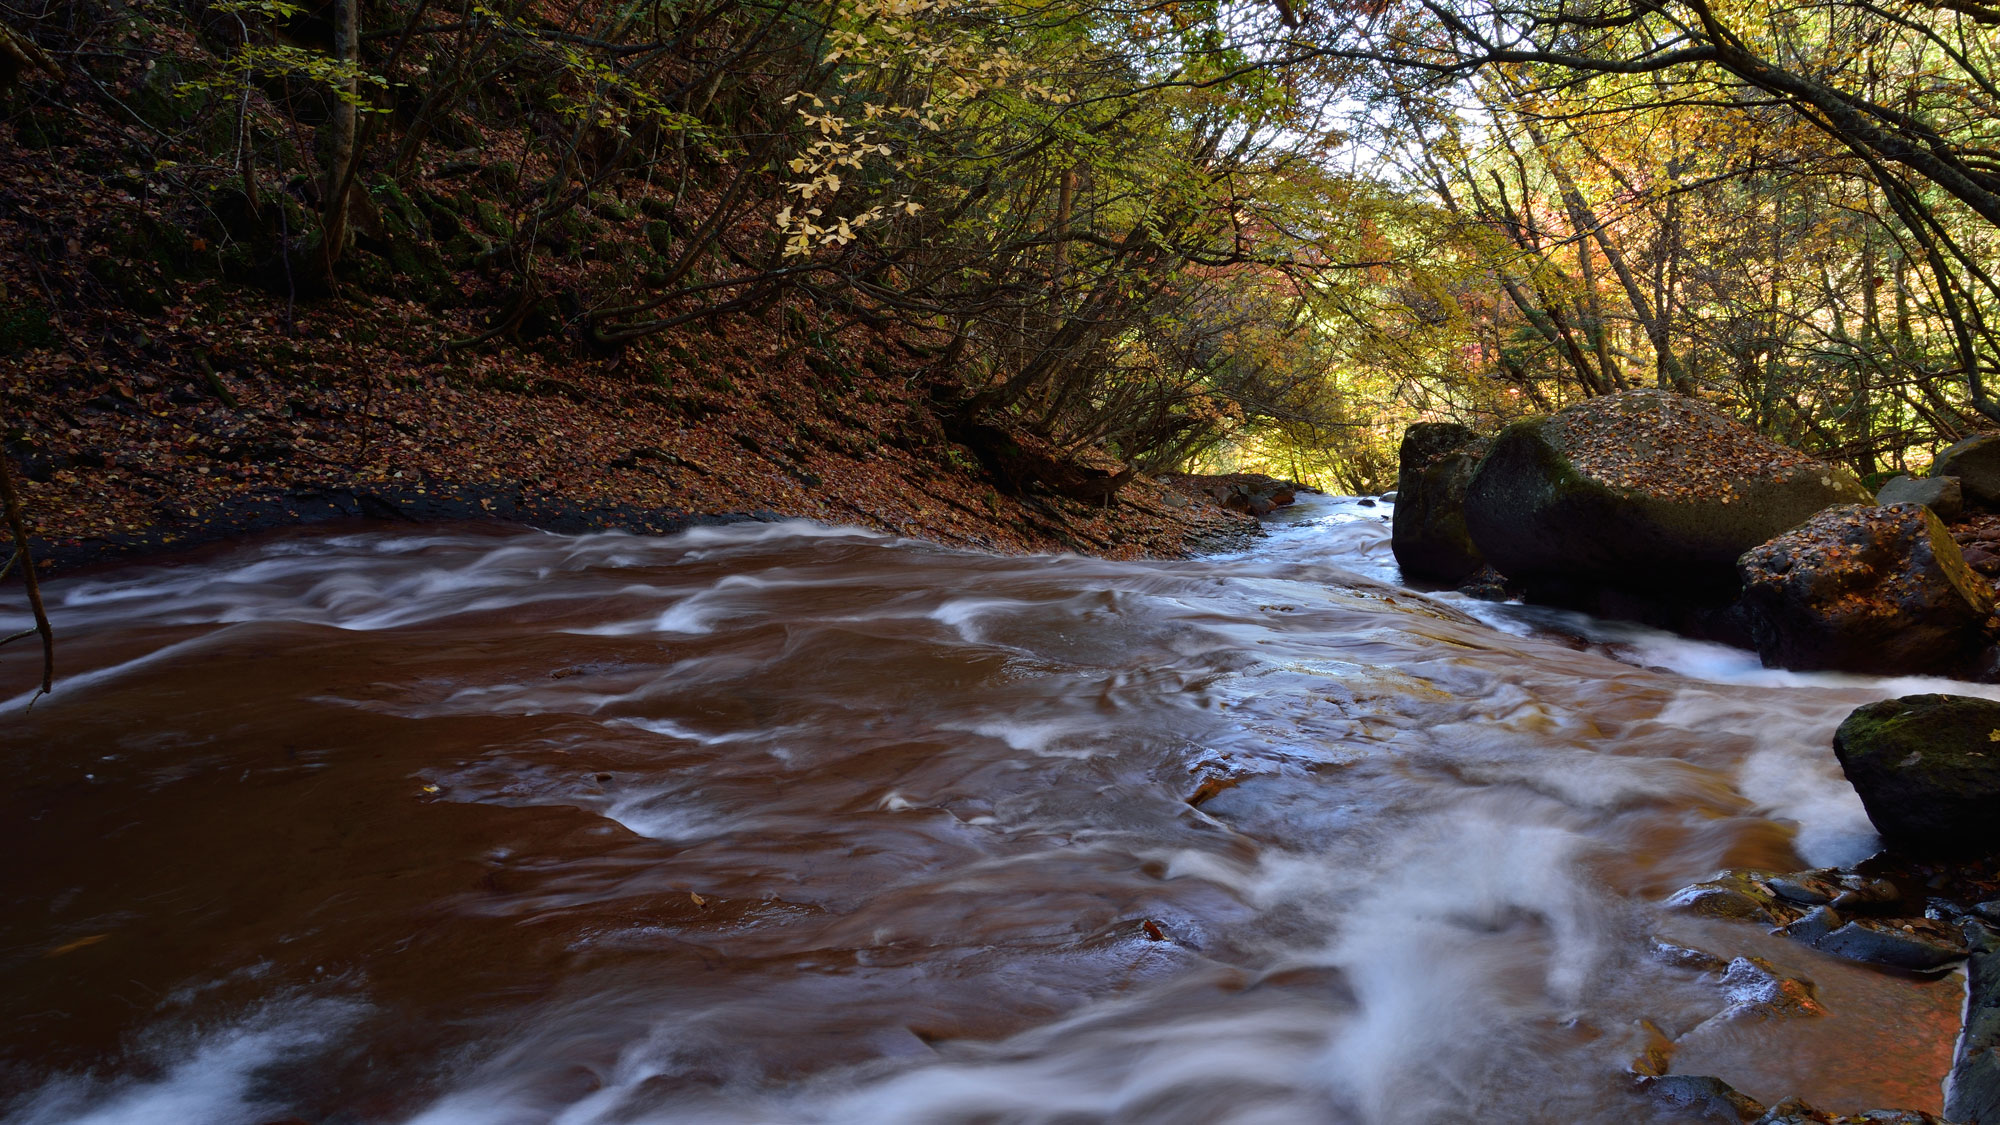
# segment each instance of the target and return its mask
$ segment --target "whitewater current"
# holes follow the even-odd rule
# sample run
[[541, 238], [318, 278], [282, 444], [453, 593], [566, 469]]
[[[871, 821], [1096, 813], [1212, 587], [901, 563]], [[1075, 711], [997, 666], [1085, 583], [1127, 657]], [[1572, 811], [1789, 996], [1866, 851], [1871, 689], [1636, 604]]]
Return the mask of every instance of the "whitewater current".
[[[1828, 746], [1833, 727], [1857, 704], [1917, 691], [1995, 692], [1975, 685], [1767, 672], [1751, 654], [1570, 614], [1405, 589], [1389, 554], [1386, 504], [1308, 496], [1250, 550], [1185, 562], [994, 556], [808, 522], [724, 525], [659, 538], [460, 526], [291, 532], [184, 559], [48, 584], [63, 659], [57, 691], [26, 711], [36, 654], [7, 649], [0, 876], [0, 1119], [21, 1125], [309, 1124], [944, 1123], [1671, 1122], [1689, 1118], [1639, 1089], [1634, 1060], [1664, 1051], [1674, 1073], [1717, 1075], [1763, 1101], [1797, 1093], [1826, 1109], [1937, 1108], [1962, 988], [1846, 964], [1748, 925], [1693, 917], [1670, 903], [1674, 891], [1726, 867], [1791, 870], [1864, 858], [1877, 843]], [[1773, 1014], [1716, 965], [1752, 956], [1813, 985], [1822, 1011]]]

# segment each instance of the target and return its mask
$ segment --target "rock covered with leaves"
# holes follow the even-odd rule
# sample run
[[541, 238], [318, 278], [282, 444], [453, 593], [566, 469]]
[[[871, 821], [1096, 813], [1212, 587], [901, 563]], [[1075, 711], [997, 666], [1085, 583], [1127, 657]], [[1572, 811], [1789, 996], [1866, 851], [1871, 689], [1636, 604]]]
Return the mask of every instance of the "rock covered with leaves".
[[1695, 400], [1662, 391], [1640, 390], [1592, 398], [1556, 414], [1515, 423], [1498, 434], [1467, 488], [1465, 518], [1471, 538], [1487, 561], [1538, 599], [1644, 617], [1649, 607], [1720, 607], [1737, 593], [1736, 559], [1747, 551], [1835, 504], [1868, 502], [1873, 498], [1847, 470], [1824, 464], [1777, 443]]
[[1902, 674], [1921, 673], [1963, 676], [1973, 674], [1989, 641], [1986, 626], [1995, 601], [1991, 585], [1971, 568], [1938, 517], [1919, 503], [1890, 506], [1847, 505], [1822, 512], [1801, 526], [1745, 553], [1738, 564], [1744, 587], [1741, 605], [1760, 655], [1767, 666]]
[[1465, 492], [1490, 443], [1468, 427], [1452, 423], [1419, 423], [1407, 429], [1401, 443], [1391, 546], [1404, 575], [1454, 584], [1465, 581], [1481, 567], [1484, 560], [1466, 528]]

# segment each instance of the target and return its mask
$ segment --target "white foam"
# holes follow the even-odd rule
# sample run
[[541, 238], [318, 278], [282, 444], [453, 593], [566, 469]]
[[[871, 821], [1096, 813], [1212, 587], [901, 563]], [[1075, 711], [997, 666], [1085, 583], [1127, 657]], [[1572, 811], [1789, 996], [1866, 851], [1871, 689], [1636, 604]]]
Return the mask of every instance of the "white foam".
[[162, 1073], [156, 1079], [111, 1081], [73, 1075], [56, 1078], [9, 1107], [9, 1125], [254, 1125], [282, 1115], [289, 1107], [261, 1096], [258, 1085], [260, 1073], [275, 1064], [304, 1055], [327, 1043], [358, 1018], [364, 1008], [351, 1002], [321, 999], [308, 1001], [273, 1001], [226, 1027], [205, 1031], [157, 1034], [142, 1052]]

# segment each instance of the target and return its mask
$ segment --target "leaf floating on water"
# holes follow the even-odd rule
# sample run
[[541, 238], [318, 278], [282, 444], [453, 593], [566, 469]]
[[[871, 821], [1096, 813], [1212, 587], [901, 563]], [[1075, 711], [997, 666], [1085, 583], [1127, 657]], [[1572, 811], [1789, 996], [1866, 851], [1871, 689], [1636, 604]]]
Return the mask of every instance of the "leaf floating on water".
[[427, 783], [421, 787], [420, 792], [426, 796], [436, 796], [442, 793], [442, 787], [434, 783]]
[[103, 941], [109, 937], [108, 933], [90, 935], [77, 939], [49, 950], [44, 954], [44, 958], [53, 958]]
[[699, 894], [694, 892], [690, 892], [689, 897], [695, 906], [700, 907], [705, 907], [707, 900]]
[[1154, 941], [1167, 941], [1167, 936], [1162, 927], [1149, 918], [1142, 921], [1142, 927], [1147, 936]]

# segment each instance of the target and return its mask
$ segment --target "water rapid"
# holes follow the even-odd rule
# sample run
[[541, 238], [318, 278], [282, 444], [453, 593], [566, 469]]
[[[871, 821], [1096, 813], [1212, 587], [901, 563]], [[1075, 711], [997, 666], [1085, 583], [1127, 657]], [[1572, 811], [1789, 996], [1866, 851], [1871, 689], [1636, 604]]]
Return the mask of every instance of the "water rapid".
[[[1649, 1053], [1767, 1100], [1798, 1093], [1827, 1109], [1938, 1108], [1961, 986], [1892, 976], [1668, 904], [1673, 891], [1728, 866], [1796, 869], [1866, 856], [1875, 839], [1827, 744], [1852, 706], [1941, 684], [1766, 672], [1747, 654], [1572, 615], [1416, 593], [1397, 585], [1384, 506], [1308, 497], [1249, 552], [1180, 563], [995, 557], [807, 523], [733, 525], [656, 539], [457, 527], [269, 536], [200, 559], [52, 583], [65, 675], [52, 698], [8, 701], [0, 766], [0, 898], [0, 1117], [20, 1125], [307, 1122], [478, 1125], [1014, 1123], [1673, 1122], [1680, 1111], [1634, 1093], [1633, 1062]], [[1818, 1004], [1787, 1012], [1757, 1002], [1766, 978], [1716, 966], [1754, 957], [1814, 986]], [[33, 654], [6, 650], [5, 684], [28, 685]]]

